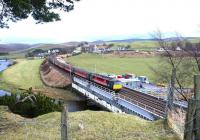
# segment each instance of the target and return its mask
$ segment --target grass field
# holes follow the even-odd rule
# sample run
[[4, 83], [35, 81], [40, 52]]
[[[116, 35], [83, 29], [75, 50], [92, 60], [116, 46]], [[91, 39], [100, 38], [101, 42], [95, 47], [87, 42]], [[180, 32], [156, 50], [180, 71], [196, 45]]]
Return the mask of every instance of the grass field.
[[122, 46], [127, 47], [125, 46], [130, 45], [131, 48], [129, 49], [140, 50], [144, 50], [148, 51], [149, 50], [153, 50], [158, 47], [158, 45], [156, 41], [137, 41], [133, 42], [109, 42], [109, 44], [113, 44], [115, 45], [111, 48], [116, 48], [120, 46]]
[[[164, 120], [160, 120], [155, 122], [146, 121], [135, 116], [124, 114], [117, 114], [109, 112], [98, 111], [80, 111], [82, 112], [69, 113], [69, 121], [68, 119], [69, 125], [68, 124], [69, 137], [70, 139], [83, 140], [103, 140], [107, 139], [130, 140], [178, 140], [171, 130], [169, 130], [165, 124]], [[0, 139], [6, 139], [10, 140], [12, 139], [19, 140], [23, 139], [36, 140], [34, 139], [40, 140], [49, 139], [51, 140], [60, 139], [60, 113], [58, 112], [49, 113], [38, 117], [34, 119], [26, 119], [8, 112], [6, 109], [6, 107], [0, 106], [0, 125], [8, 127], [5, 129], [1, 129]], [[78, 126], [82, 123], [83, 129]]]
[[72, 93], [71, 92], [64, 89], [60, 89], [48, 87], [44, 85], [40, 78], [39, 69], [41, 62], [42, 64], [43, 59], [28, 60], [26, 59], [18, 59], [17, 62], [18, 62], [16, 65], [12, 66], [6, 70], [0, 73], [0, 89], [3, 89], [12, 92], [16, 92], [18, 88], [29, 89], [27, 88], [33, 87], [34, 89], [34, 91], [40, 92], [50, 97], [58, 99], [72, 100], [77, 101], [75, 100], [80, 100], [80, 98], [76, 96]]
[[83, 55], [79, 55], [71, 57], [66, 59], [67, 62], [70, 62], [76, 66], [89, 70], [93, 72], [104, 73], [120, 74], [129, 73], [133, 73], [137, 75], [144, 75], [148, 76], [152, 81], [154, 78], [154, 74], [151, 70], [150, 67], [156, 66], [157, 62], [158, 64], [158, 59], [157, 57], [143, 58], [140, 57], [136, 58], [129, 58], [127, 57], [121, 58], [114, 56], [105, 56], [93, 54], [81, 54]]
[[17, 60], [18, 64], [15, 65], [9, 68], [5, 71], [2, 73], [1, 78], [8, 83], [16, 86], [22, 88], [36, 87], [40, 87], [44, 86], [41, 80], [40, 81], [39, 71], [39, 67], [43, 60], [42, 59], [32, 60], [25, 60], [20, 59], [22, 60]]
[[[126, 42], [109, 42], [109, 44], [113, 44], [115, 45], [111, 48], [119, 48], [117, 47], [122, 46], [127, 47], [125, 46], [130, 45], [131, 48], [130, 49], [136, 50], [140, 50], [149, 51], [154, 50], [159, 47], [159, 45], [156, 41], [152, 41], [148, 40], [150, 41], [142, 41]], [[190, 38], [187, 40], [193, 43], [198, 43], [200, 39], [200, 38], [196, 37], [198, 38]]]
[[7, 54], [9, 55], [4, 55], [0, 56], [0, 58], [4, 58], [15, 59], [21, 59], [25, 58], [25, 52], [13, 52], [11, 53]]

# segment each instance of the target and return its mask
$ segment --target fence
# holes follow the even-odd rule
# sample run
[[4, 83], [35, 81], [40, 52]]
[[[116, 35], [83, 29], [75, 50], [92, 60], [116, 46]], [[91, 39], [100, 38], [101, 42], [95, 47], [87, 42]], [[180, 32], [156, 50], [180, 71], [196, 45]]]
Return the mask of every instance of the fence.
[[[138, 123], [138, 118], [134, 121], [130, 121], [129, 119], [126, 119], [127, 115], [123, 116], [124, 115], [113, 114], [116, 118], [111, 119], [107, 118], [112, 114], [107, 114], [109, 115], [101, 117], [102, 113], [98, 119], [95, 115], [95, 111], [91, 116], [93, 119], [89, 118], [86, 114], [88, 113], [80, 113], [81, 117], [77, 117], [76, 113], [73, 114], [69, 113], [69, 121], [67, 125], [68, 127], [68, 140], [122, 140], [126, 139], [127, 140], [160, 139], [165, 137], [172, 140], [175, 136], [172, 131], [173, 130], [168, 129], [164, 129], [163, 123], [158, 124], [158, 122], [155, 122], [153, 129], [151, 124], [150, 126], [149, 123], [154, 123], [143, 120], [139, 120], [143, 123]], [[0, 125], [0, 139], [5, 140], [54, 140], [61, 139], [61, 114], [57, 112], [58, 113], [52, 113], [44, 115], [34, 119], [23, 118], [17, 115], [13, 115], [9, 116], [9, 123], [5, 124], [7, 128], [2, 128], [2, 125]], [[125, 117], [123, 122], [120, 122], [122, 117]]]

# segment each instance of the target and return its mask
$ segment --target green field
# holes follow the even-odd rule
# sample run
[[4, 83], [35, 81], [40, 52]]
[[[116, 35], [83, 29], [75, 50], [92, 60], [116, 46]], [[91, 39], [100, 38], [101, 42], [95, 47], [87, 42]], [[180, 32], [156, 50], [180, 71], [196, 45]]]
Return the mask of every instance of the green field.
[[[112, 44], [115, 45], [111, 48], [115, 49], [119, 47], [127, 47], [125, 46], [130, 45], [130, 49], [135, 50], [151, 51], [154, 50], [159, 47], [159, 45], [156, 41], [152, 41], [150, 40], [148, 41], [141, 41], [125, 42], [108, 42], [108, 44]], [[196, 37], [197, 38], [192, 38], [186, 39], [189, 41], [193, 43], [198, 43], [200, 39], [200, 38]]]
[[17, 59], [20, 59], [25, 58], [25, 52], [12, 52], [7, 55], [4, 55], [0, 56], [0, 60], [2, 58]]
[[200, 38], [199, 37], [196, 37], [188, 39], [188, 41], [192, 42], [193, 43], [199, 43], [200, 42]]
[[22, 60], [17, 60], [18, 63], [15, 65], [9, 68], [1, 74], [1, 77], [4, 82], [5, 80], [5, 82], [20, 88], [38, 87], [42, 87], [44, 86], [41, 80], [40, 81], [39, 71], [39, 67], [43, 60], [42, 59], [30, 60], [20, 59]]
[[138, 75], [143, 75], [148, 76], [152, 81], [154, 78], [154, 74], [151, 70], [150, 67], [152, 67], [156, 66], [158, 62], [158, 58], [157, 57], [143, 58], [140, 57], [136, 58], [131, 58], [125, 57], [121, 58], [114, 56], [90, 54], [81, 54], [83, 55], [79, 55], [71, 57], [66, 59], [66, 61], [71, 63], [75, 65], [76, 66], [80, 67], [93, 72], [103, 73], [118, 74], [132, 73]]
[[[112, 139], [123, 140], [178, 140], [176, 136], [172, 132], [172, 130], [168, 129], [166, 125], [164, 120], [161, 120], [153, 122], [144, 120], [138, 117], [126, 114], [118, 114], [109, 112], [97, 111], [80, 111], [82, 112], [69, 113], [68, 125], [69, 139], [78, 140], [108, 140]], [[13, 139], [18, 140], [24, 139], [35, 140], [35, 139], [40, 140], [44, 140], [49, 139], [51, 140], [60, 139], [60, 119], [61, 114], [58, 112], [49, 113], [38, 117], [33, 119], [29, 119], [23, 118], [17, 115], [15, 116], [11, 113], [6, 110], [6, 107], [0, 106], [0, 125], [8, 127], [5, 129], [0, 129], [2, 130], [0, 134], [0, 139], [4, 140], [8, 139], [9, 140]], [[83, 129], [78, 126], [82, 123]]]
[[146, 51], [151, 50], [155, 50], [158, 46], [157, 42], [155, 41], [136, 41], [132, 42], [110, 42], [107, 44], [113, 44], [115, 45], [111, 48], [117, 48], [121, 46], [126, 47], [128, 45], [130, 45], [130, 49], [137, 50], [144, 50]]
[[41, 62], [42, 64], [43, 59], [28, 60], [26, 59], [17, 59], [17, 64], [13, 66], [2, 72], [0, 72], [0, 89], [2, 89], [15, 93], [20, 88], [27, 89], [31, 87], [33, 87], [34, 91], [41, 92], [46, 95], [53, 98], [58, 99], [72, 100], [76, 101], [81, 99], [69, 91], [64, 89], [60, 89], [48, 87], [44, 85], [40, 78], [39, 69]]

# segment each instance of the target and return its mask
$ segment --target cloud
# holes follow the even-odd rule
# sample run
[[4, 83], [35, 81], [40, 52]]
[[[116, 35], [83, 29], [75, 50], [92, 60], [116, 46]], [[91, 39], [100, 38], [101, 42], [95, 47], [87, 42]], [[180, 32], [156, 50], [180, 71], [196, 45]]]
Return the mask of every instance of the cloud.
[[30, 17], [29, 19], [12, 24], [10, 29], [0, 29], [0, 42], [28, 42], [32, 43], [45, 42], [63, 42], [75, 40], [85, 40], [108, 39], [134, 37], [137, 35], [142, 35], [147, 36], [151, 32], [158, 28], [165, 32], [179, 32], [185, 36], [199, 36], [200, 13], [199, 4], [200, 6], [200, 1], [196, 0], [150, 0], [152, 1], [144, 0], [83, 0], [75, 4], [75, 8], [72, 12], [66, 13], [61, 12], [62, 21], [52, 23], [42, 24], [36, 24]]

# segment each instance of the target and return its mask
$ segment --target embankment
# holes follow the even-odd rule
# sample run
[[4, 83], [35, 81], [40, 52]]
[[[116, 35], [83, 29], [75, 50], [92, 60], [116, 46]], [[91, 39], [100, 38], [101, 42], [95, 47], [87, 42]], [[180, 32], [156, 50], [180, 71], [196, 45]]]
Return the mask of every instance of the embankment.
[[45, 85], [52, 87], [62, 88], [67, 87], [71, 85], [71, 81], [69, 75], [68, 75], [51, 64], [46, 60], [43, 60], [45, 61], [41, 64], [40, 68], [40, 72], [41, 78]]

